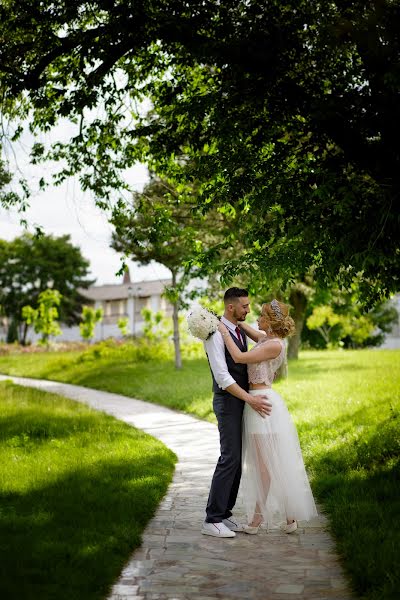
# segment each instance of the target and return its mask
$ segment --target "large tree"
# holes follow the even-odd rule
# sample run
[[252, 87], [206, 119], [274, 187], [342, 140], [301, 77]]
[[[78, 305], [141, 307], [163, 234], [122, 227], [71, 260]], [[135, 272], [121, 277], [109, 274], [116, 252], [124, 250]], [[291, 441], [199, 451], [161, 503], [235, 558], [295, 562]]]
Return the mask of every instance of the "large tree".
[[13, 341], [13, 337], [25, 344], [27, 327], [22, 317], [22, 308], [26, 305], [36, 306], [41, 292], [52, 287], [63, 295], [59, 309], [60, 320], [68, 325], [79, 323], [83, 299], [79, 292], [79, 288], [86, 288], [94, 282], [88, 278], [89, 263], [82, 255], [80, 249], [72, 244], [69, 235], [58, 237], [48, 235], [36, 236], [25, 234], [11, 241], [0, 240], [0, 304], [3, 315], [7, 319], [9, 330], [9, 341]]
[[[173, 306], [173, 335], [175, 351], [175, 367], [182, 368], [180, 345], [178, 314], [180, 309], [184, 306], [188, 292], [186, 288], [189, 280], [208, 272], [206, 268], [201, 270], [195, 261], [197, 249], [201, 246], [203, 250], [216, 245], [227, 238], [235, 228], [235, 221], [216, 211], [209, 211], [204, 215], [196, 209], [196, 197], [193, 185], [190, 192], [183, 194], [153, 175], [141, 193], [135, 191], [130, 202], [119, 205], [114, 211], [110, 221], [115, 227], [112, 238], [112, 247], [127, 256], [143, 265], [156, 261], [171, 270], [171, 285], [164, 291]], [[196, 295], [196, 290], [192, 289], [192, 295]]]
[[[93, 1], [9, 1], [1, 7], [1, 36], [0, 64], [6, 100], [5, 110], [21, 115], [31, 112], [33, 128], [49, 129], [61, 116], [76, 119], [77, 132], [70, 144], [58, 144], [51, 155], [67, 162], [60, 178], [79, 171], [83, 187], [92, 187], [101, 203], [123, 184], [120, 174], [136, 160], [143, 157], [163, 175], [184, 185], [190, 177], [201, 182], [199, 198], [205, 209], [216, 206], [235, 211], [245, 220], [251, 211], [257, 224], [248, 232], [246, 261], [227, 261], [226, 273], [237, 274], [251, 266], [280, 276], [284, 282], [313, 266], [317, 281], [337, 280], [348, 285], [356, 274], [363, 285], [363, 298], [373, 300], [398, 288], [399, 234], [397, 206], [400, 189], [399, 119], [399, 66], [400, 14], [398, 3], [389, 0], [336, 2], [291, 1], [213, 0]], [[141, 114], [140, 100], [150, 98], [154, 109], [149, 116]], [[35, 161], [46, 156], [46, 149], [39, 144], [33, 150]]]

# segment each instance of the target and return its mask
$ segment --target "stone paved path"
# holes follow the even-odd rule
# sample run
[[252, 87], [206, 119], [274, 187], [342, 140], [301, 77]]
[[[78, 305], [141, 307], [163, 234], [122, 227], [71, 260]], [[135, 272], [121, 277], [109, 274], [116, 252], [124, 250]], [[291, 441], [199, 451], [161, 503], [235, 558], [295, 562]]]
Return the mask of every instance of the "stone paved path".
[[[12, 379], [17, 383], [59, 394], [87, 404], [112, 415], [158, 438], [176, 453], [179, 459], [173, 481], [165, 497], [144, 533], [142, 546], [134, 552], [112, 589], [108, 600], [160, 599], [169, 600], [233, 600], [237, 599], [272, 600], [346, 600], [352, 597], [334, 551], [333, 543], [326, 529], [326, 520], [322, 516], [289, 536], [276, 530], [263, 530], [256, 536], [241, 534], [232, 539], [218, 539], [200, 534], [210, 482], [219, 453], [217, 426], [159, 406], [114, 394], [56, 382], [0, 376], [0, 379]], [[240, 505], [235, 516], [244, 517]]]

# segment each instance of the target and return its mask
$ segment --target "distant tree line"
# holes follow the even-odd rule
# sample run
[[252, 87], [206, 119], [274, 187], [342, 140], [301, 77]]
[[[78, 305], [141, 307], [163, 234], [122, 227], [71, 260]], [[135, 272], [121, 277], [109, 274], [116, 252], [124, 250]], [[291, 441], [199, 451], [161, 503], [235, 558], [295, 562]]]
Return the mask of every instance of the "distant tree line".
[[89, 263], [82, 255], [80, 249], [72, 244], [68, 235], [58, 237], [50, 235], [35, 236], [27, 233], [10, 241], [0, 240], [0, 314], [7, 331], [7, 342], [17, 341], [23, 344], [27, 341], [28, 323], [23, 319], [22, 310], [24, 306], [29, 305], [36, 307], [39, 303], [39, 295], [49, 289], [57, 290], [61, 297], [57, 309], [60, 320], [69, 326], [73, 325], [79, 322], [85, 298], [79, 293], [79, 288], [87, 288], [95, 281], [88, 278], [89, 272]]

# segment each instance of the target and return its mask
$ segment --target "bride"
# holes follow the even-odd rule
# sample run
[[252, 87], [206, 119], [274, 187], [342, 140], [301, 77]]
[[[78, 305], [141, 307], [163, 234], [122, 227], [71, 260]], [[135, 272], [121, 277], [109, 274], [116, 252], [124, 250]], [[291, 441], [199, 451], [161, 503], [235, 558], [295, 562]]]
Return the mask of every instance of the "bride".
[[305, 469], [296, 429], [283, 399], [272, 387], [274, 375], [285, 359], [285, 345], [284, 338], [294, 333], [294, 323], [285, 304], [274, 300], [270, 303], [264, 304], [258, 321], [259, 331], [241, 322], [241, 327], [250, 338], [257, 342], [250, 351], [241, 352], [232, 339], [225, 325], [221, 321], [218, 326], [228, 350], [235, 362], [248, 364], [249, 390], [250, 395], [267, 395], [272, 407], [272, 414], [267, 417], [262, 417], [246, 402], [243, 417], [243, 441], [242, 460], [243, 464], [242, 487], [247, 517], [247, 524], [242, 526], [245, 533], [257, 534], [262, 522], [270, 524], [284, 521], [283, 530], [287, 533], [292, 533], [298, 528], [297, 520], [308, 520], [318, 515]]

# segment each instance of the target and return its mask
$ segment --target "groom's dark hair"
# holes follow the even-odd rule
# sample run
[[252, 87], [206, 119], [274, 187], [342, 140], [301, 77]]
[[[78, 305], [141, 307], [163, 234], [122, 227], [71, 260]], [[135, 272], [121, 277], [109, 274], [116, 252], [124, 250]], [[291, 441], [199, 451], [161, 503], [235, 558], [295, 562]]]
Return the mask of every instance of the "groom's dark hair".
[[231, 300], [240, 298], [241, 297], [247, 297], [249, 292], [245, 289], [234, 287], [227, 289], [224, 295], [224, 303], [226, 304], [230, 302]]

